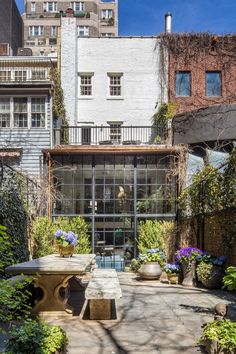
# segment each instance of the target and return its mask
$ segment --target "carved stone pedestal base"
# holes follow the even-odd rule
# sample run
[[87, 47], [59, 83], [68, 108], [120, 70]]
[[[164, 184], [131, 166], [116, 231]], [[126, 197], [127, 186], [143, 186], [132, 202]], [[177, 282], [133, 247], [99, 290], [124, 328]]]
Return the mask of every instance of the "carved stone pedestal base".
[[101, 299], [99, 300], [89, 300], [89, 306], [90, 316], [90, 320], [107, 320], [111, 319], [111, 300], [107, 300]]

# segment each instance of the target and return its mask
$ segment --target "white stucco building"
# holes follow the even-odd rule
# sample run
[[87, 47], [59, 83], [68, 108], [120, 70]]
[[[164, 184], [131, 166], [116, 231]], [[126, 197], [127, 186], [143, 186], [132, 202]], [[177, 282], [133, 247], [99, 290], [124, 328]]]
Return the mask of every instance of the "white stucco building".
[[70, 125], [90, 124], [99, 126], [117, 122], [123, 126], [151, 126], [151, 119], [157, 108], [157, 104], [167, 99], [167, 88], [161, 89], [159, 74], [159, 49], [156, 37], [124, 37], [102, 38], [83, 38], [77, 37], [76, 21], [72, 18], [62, 19], [61, 48], [61, 64], [62, 84], [64, 91], [66, 109]]

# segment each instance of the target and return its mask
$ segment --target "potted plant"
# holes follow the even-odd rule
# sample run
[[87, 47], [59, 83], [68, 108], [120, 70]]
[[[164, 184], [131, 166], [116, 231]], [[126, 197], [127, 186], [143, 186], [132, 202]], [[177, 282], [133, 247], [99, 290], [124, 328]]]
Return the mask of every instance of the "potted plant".
[[78, 237], [77, 236], [76, 234], [71, 231], [67, 232], [66, 232], [62, 230], [57, 230], [57, 231], [54, 235], [56, 241], [57, 247], [58, 245], [59, 252], [62, 257], [67, 256], [72, 256], [74, 251], [74, 247], [76, 246]]
[[201, 259], [201, 257], [203, 253], [200, 249], [192, 247], [187, 247], [179, 250], [176, 254], [176, 260], [181, 266], [181, 267], [183, 274], [183, 278], [182, 285], [188, 287], [192, 287], [197, 285], [196, 272], [196, 268], [197, 260]]
[[14, 325], [9, 333], [9, 338], [6, 344], [6, 353], [15, 353], [19, 354], [32, 353], [45, 353], [49, 354], [58, 353], [65, 353], [66, 347], [68, 341], [65, 332], [58, 326], [53, 325], [49, 325], [42, 321], [38, 321], [30, 319], [27, 319], [22, 323], [18, 326]]
[[180, 267], [178, 263], [168, 263], [164, 266], [164, 270], [167, 274], [167, 278], [168, 277], [169, 284], [178, 284], [179, 280], [179, 277]]
[[197, 266], [196, 270], [198, 279], [203, 285], [205, 287], [210, 289], [214, 289], [221, 288], [224, 272], [223, 268], [222, 268], [226, 260], [226, 257], [222, 256], [217, 258], [212, 257], [210, 254], [204, 254], [202, 258]]
[[223, 276], [223, 281], [224, 287], [225, 287], [230, 291], [236, 290], [236, 267], [231, 266], [226, 269], [226, 273], [224, 277]]
[[199, 340], [199, 344], [205, 346], [207, 353], [212, 354], [236, 354], [236, 342], [235, 338], [236, 328], [236, 322], [232, 322], [229, 320], [218, 320], [207, 323], [204, 327], [203, 334]]
[[143, 253], [139, 255], [138, 259], [141, 265], [138, 272], [141, 277], [145, 279], [159, 279], [160, 276], [162, 272], [162, 267], [164, 266], [166, 257], [163, 251], [162, 251], [157, 248], [152, 248], [154, 249], [149, 249], [147, 250]]

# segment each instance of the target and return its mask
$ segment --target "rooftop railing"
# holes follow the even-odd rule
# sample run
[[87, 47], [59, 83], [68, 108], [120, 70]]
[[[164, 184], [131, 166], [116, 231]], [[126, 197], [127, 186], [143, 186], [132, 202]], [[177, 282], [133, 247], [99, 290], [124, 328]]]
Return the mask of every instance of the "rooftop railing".
[[167, 143], [168, 133], [167, 127], [151, 126], [89, 126], [71, 126], [70, 127], [64, 126], [54, 129], [54, 145], [116, 145], [144, 145], [165, 144]]

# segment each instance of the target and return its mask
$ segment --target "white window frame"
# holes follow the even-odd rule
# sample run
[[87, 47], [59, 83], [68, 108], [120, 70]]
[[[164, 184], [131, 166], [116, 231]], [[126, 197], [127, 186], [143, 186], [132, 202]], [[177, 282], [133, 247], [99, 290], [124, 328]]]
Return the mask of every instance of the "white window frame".
[[113, 10], [111, 9], [101, 9], [100, 16], [101, 16], [101, 20], [110, 20], [108, 19], [113, 18], [114, 14], [113, 16]]
[[[120, 73], [110, 72], [108, 73], [107, 74], [107, 99], [113, 99], [115, 100], [124, 99], [124, 82], [123, 73]], [[120, 88], [120, 95], [111, 95], [111, 87], [116, 88], [114, 87]], [[114, 77], [119, 77], [120, 79], [120, 84], [117, 84], [111, 83], [111, 79]]]
[[[57, 12], [57, 2], [55, 1], [47, 1], [49, 2], [44, 2], [43, 7], [44, 11], [53, 13], [56, 12]], [[51, 9], [48, 7], [52, 6], [52, 8]]]
[[[11, 102], [10, 97], [5, 97], [1, 96], [0, 99], [0, 115], [6, 116], [7, 115], [9, 116], [9, 120], [8, 118], [5, 120], [9, 122], [9, 126], [2, 127], [1, 125], [2, 121], [1, 116], [0, 119], [0, 129], [10, 129], [11, 127]], [[8, 102], [3, 103], [3, 105], [8, 106], [9, 103], [9, 109], [2, 109], [1, 106], [2, 105], [1, 100], [4, 100]]]
[[74, 1], [73, 3], [72, 1], [70, 5], [72, 9], [76, 12], [84, 12], [85, 10], [85, 3], [82, 1]]
[[[43, 36], [44, 34], [44, 27], [42, 26], [29, 26], [29, 36]], [[37, 32], [36, 29], [37, 27], [38, 33], [35, 32]]]
[[106, 122], [110, 125], [110, 140], [117, 143], [121, 143], [121, 138], [122, 132], [121, 128], [123, 123], [123, 121], [110, 121]]
[[53, 25], [52, 27], [51, 25], [51, 35], [52, 37], [56, 37], [57, 35], [57, 26]]
[[[47, 127], [48, 109], [48, 103], [47, 96], [43, 95], [34, 95], [30, 96], [24, 95], [18, 95], [16, 96], [1, 96], [1, 98], [9, 99], [10, 103], [10, 127], [0, 127], [0, 129], [9, 129], [20, 130], [41, 129], [45, 129], [49, 127]], [[15, 123], [14, 116], [15, 113], [14, 108], [14, 99], [17, 98], [26, 98], [27, 100], [27, 127], [16, 127], [14, 123]], [[44, 112], [40, 112], [44, 114], [44, 125], [40, 127], [32, 127], [32, 121], [31, 106], [32, 98], [35, 98], [44, 99], [45, 105], [45, 107]]]
[[35, 2], [31, 2], [31, 12], [35, 12], [36, 10], [36, 3]]
[[[78, 73], [78, 89], [79, 95], [78, 95], [80, 99], [93, 99], [94, 89], [94, 73], [88, 72], [80, 72], [82, 73]], [[81, 94], [81, 91], [82, 87], [86, 87], [86, 86], [91, 88], [91, 94], [87, 95], [83, 94]], [[86, 85], [87, 84], [82, 83], [82, 78], [84, 77], [90, 77], [91, 79], [91, 83]]]
[[[81, 37], [88, 37], [89, 35], [89, 26], [78, 26], [78, 36]], [[84, 34], [81, 35], [80, 33], [83, 29]]]

